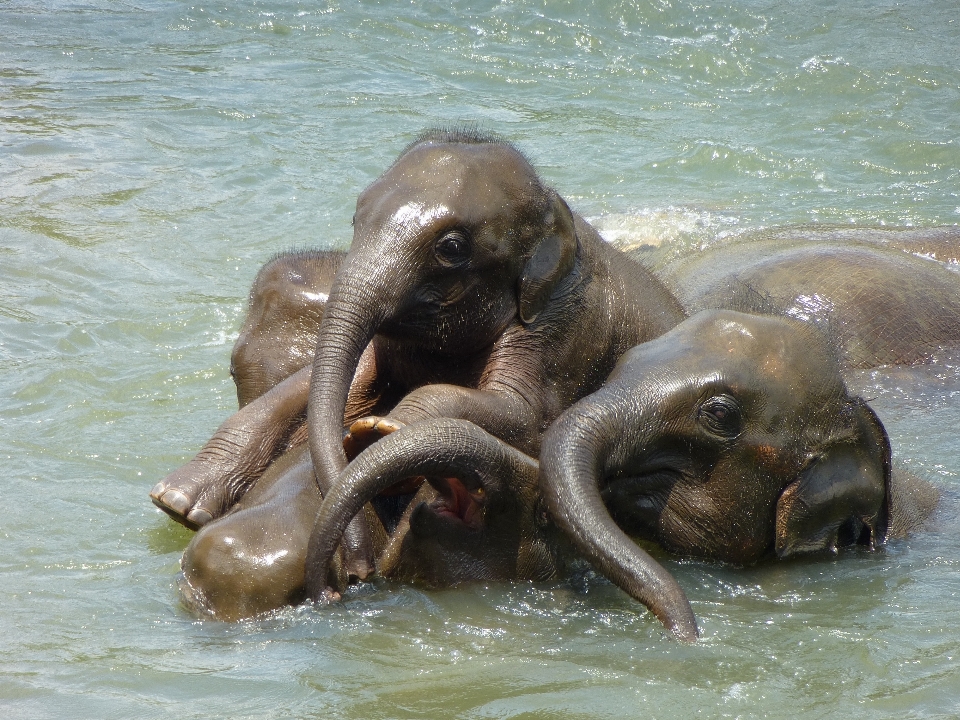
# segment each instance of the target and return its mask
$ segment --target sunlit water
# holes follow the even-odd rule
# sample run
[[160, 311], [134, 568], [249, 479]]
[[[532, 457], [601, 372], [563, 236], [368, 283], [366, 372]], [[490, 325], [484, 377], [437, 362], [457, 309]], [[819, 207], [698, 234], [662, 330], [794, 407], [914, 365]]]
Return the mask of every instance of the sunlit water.
[[472, 123], [517, 141], [562, 195], [621, 244], [666, 238], [694, 245], [758, 227], [807, 223], [921, 226], [960, 223], [960, 10], [955, 3], [457, 2], [65, 2], [0, 0], [0, 459], [3, 463], [0, 581], [0, 715], [19, 718], [240, 717], [584, 717], [940, 718], [960, 715], [960, 369], [948, 358], [929, 369], [861, 374], [855, 381], [885, 420], [899, 455], [944, 491], [935, 529], [881, 551], [742, 569], [664, 558], [691, 598], [704, 638], [689, 648], [665, 638], [658, 622], [612, 585], [590, 576], [559, 583], [481, 586], [442, 592], [366, 585], [334, 609], [288, 609], [268, 619], [231, 625], [193, 619], [178, 603], [178, 559], [191, 535], [151, 507], [146, 494], [156, 480], [191, 456], [236, 404], [227, 363], [250, 283], [260, 263], [284, 248], [346, 246], [355, 197], [423, 126]]

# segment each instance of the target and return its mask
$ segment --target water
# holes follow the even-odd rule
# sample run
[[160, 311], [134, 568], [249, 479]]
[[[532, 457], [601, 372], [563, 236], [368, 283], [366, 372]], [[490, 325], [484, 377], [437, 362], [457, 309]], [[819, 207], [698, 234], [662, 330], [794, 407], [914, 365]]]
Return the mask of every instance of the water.
[[921, 227], [960, 222], [960, 11], [956, 3], [562, 2], [201, 3], [0, 1], [0, 459], [3, 463], [0, 579], [0, 707], [5, 717], [432, 717], [954, 717], [960, 714], [960, 452], [960, 369], [947, 358], [932, 369], [865, 374], [856, 380], [886, 421], [901, 458], [942, 487], [946, 498], [934, 529], [876, 554], [848, 552], [834, 560], [778, 563], [743, 569], [666, 558], [690, 596], [704, 635], [695, 647], [680, 647], [625, 595], [595, 577], [561, 583], [479, 586], [443, 592], [381, 586], [360, 588], [342, 608], [285, 610], [272, 618], [231, 625], [196, 620], [178, 604], [178, 558], [191, 536], [150, 506], [146, 493], [156, 480], [191, 456], [236, 403], [227, 362], [255, 270], [275, 252], [292, 247], [345, 247], [355, 197], [425, 125], [471, 123], [515, 140], [576, 209], [600, 222], [618, 242], [665, 238], [696, 244], [759, 227], [808, 223]]

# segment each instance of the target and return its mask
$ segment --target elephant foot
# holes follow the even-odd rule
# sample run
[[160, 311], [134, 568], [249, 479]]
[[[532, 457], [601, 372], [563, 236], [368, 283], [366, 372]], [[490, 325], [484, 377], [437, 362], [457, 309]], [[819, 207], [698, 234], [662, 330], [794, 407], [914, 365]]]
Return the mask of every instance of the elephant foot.
[[225, 475], [223, 468], [212, 467], [200, 460], [195, 459], [168, 475], [155, 485], [150, 492], [151, 501], [174, 520], [192, 530], [196, 530], [227, 512], [239, 500], [254, 481], [256, 477], [232, 477]]
[[[355, 421], [350, 427], [343, 440], [343, 445], [346, 456], [351, 461], [365, 449], [380, 439], [404, 426], [404, 423], [388, 418], [373, 416], [369, 416]], [[382, 496], [407, 495], [416, 492], [424, 482], [424, 477], [412, 477], [404, 480], [386, 489], [378, 494]]]
[[389, 418], [374, 416], [369, 416], [356, 420], [349, 428], [343, 439], [343, 447], [348, 460], [352, 460], [364, 450], [378, 440], [403, 427], [403, 423]]

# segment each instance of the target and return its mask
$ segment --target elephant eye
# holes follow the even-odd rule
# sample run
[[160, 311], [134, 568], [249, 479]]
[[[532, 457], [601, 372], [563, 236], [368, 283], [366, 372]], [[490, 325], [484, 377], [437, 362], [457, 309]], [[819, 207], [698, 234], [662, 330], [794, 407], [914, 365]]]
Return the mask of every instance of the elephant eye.
[[455, 266], [460, 265], [469, 260], [470, 254], [470, 244], [469, 239], [464, 232], [458, 230], [454, 230], [446, 233], [440, 237], [435, 246], [435, 252], [436, 256], [441, 263], [448, 266]]
[[701, 405], [699, 415], [701, 421], [710, 432], [727, 437], [733, 437], [739, 434], [741, 427], [741, 416], [739, 406], [735, 399], [727, 395], [719, 395], [710, 398]]

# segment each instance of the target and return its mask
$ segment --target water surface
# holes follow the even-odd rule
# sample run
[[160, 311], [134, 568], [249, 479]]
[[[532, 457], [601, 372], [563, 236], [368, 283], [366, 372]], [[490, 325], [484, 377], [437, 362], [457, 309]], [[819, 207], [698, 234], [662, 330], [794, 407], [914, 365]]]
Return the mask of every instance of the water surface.
[[0, 460], [4, 461], [0, 620], [0, 706], [5, 717], [469, 717], [607, 717], [936, 718], [960, 715], [960, 519], [960, 369], [949, 357], [928, 369], [865, 373], [856, 380], [887, 424], [899, 456], [943, 489], [945, 500], [934, 529], [877, 553], [850, 551], [832, 559], [735, 568], [665, 557], [692, 600], [704, 639], [690, 648], [665, 639], [657, 621], [614, 587], [591, 576], [558, 583], [478, 586], [442, 592], [381, 586], [360, 587], [341, 607], [288, 609], [270, 618], [232, 625], [196, 620], [178, 604], [178, 558], [191, 536], [149, 505], [146, 492], [164, 474], [189, 458], [236, 404], [227, 366], [250, 282], [264, 260], [290, 247], [346, 247], [355, 198], [424, 126], [472, 124], [516, 141], [574, 208], [601, 223], [615, 242], [671, 239], [692, 246], [763, 227], [805, 224], [926, 227], [960, 222], [960, 10], [955, 3], [831, 2], [420, 2], [50, 2], [0, 1]]

